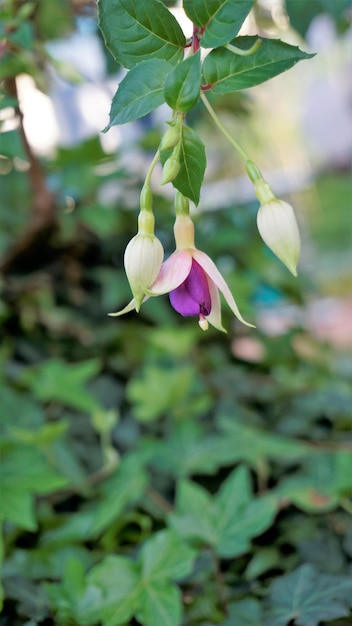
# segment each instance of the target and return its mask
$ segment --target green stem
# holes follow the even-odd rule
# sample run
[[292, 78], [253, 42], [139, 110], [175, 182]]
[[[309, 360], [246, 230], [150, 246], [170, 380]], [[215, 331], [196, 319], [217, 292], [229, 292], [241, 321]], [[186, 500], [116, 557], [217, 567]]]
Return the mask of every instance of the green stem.
[[228, 43], [224, 47], [231, 52], [237, 55], [242, 56], [249, 56], [253, 54], [260, 46], [262, 42], [262, 41], [259, 37], [250, 49], [244, 50], [233, 45]]
[[201, 98], [205, 107], [206, 107], [213, 120], [220, 130], [240, 155], [246, 163], [249, 159], [247, 155], [240, 145], [237, 142], [230, 134], [220, 121], [212, 106], [210, 104], [204, 93], [201, 92]]
[[155, 168], [155, 167], [158, 162], [160, 158], [160, 152], [159, 148], [156, 152], [154, 157], [151, 163], [146, 176], [144, 186], [148, 186], [150, 185], [151, 177]]

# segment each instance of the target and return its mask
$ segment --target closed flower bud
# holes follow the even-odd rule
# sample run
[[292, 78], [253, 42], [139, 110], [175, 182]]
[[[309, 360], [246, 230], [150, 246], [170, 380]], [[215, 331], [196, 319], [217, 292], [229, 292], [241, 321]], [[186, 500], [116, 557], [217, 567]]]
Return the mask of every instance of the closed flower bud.
[[265, 202], [260, 206], [257, 217], [257, 223], [259, 232], [264, 242], [280, 260], [284, 263], [294, 276], [297, 276], [297, 265], [300, 249], [300, 236], [294, 212], [290, 204], [284, 201], [274, 198]]
[[180, 168], [180, 163], [178, 159], [171, 155], [171, 156], [165, 163], [163, 167], [163, 172], [161, 184], [163, 185], [167, 183], [172, 182], [177, 176], [179, 172]]
[[[125, 271], [135, 300], [135, 307], [138, 312], [142, 302], [146, 294], [146, 290], [153, 284], [160, 270], [163, 261], [164, 253], [163, 247], [157, 236], [141, 231], [129, 242], [126, 248], [124, 258]], [[140, 216], [154, 219], [151, 214], [145, 216], [142, 210]]]
[[180, 140], [180, 128], [177, 126], [170, 126], [170, 127], [163, 136], [160, 145], [160, 150], [166, 150], [174, 148], [179, 142]]

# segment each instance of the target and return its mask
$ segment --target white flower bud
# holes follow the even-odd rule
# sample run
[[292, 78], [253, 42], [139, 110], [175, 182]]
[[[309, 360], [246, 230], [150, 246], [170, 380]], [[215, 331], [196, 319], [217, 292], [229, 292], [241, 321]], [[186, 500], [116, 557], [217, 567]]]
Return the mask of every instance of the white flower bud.
[[146, 290], [149, 289], [154, 282], [160, 270], [163, 261], [164, 253], [163, 247], [158, 238], [150, 234], [144, 234], [138, 233], [127, 245], [124, 256], [124, 262], [126, 274], [135, 300], [135, 305], [136, 311], [139, 311], [142, 302], [146, 294]]
[[297, 265], [300, 249], [300, 236], [294, 212], [291, 206], [287, 202], [274, 198], [262, 204], [259, 209], [257, 217], [257, 224], [259, 232], [264, 242], [272, 251], [288, 268], [294, 276], [297, 276]]

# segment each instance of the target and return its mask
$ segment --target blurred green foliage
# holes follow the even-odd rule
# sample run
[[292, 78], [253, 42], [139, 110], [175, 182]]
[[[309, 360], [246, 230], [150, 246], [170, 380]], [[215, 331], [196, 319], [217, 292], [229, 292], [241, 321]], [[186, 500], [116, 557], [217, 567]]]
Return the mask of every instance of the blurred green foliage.
[[[139, 314], [113, 320], [106, 315], [129, 300], [129, 289], [122, 268], [124, 246], [135, 231], [138, 196], [142, 181], [123, 168], [121, 154], [105, 154], [97, 136], [40, 163], [43, 184], [54, 194], [55, 219], [49, 230], [31, 232], [31, 216], [37, 200], [29, 169], [20, 165], [28, 160], [19, 129], [1, 134], [1, 226], [0, 251], [3, 261], [0, 362], [1, 432], [1, 503], [4, 606], [0, 626], [128, 626], [235, 626], [314, 626], [321, 622], [346, 626], [351, 623], [352, 495], [352, 409], [351, 370], [345, 356], [320, 343], [299, 323], [282, 336], [270, 337], [259, 327], [249, 333], [224, 312], [225, 336], [212, 330], [204, 334], [193, 321], [178, 317], [164, 296], [147, 302]], [[275, 302], [303, 307], [315, 287], [308, 275], [293, 280], [262, 247], [254, 227], [256, 206], [225, 206], [196, 218], [197, 242], [220, 266], [249, 320]], [[8, 79], [31, 67], [38, 74], [37, 58], [30, 52], [34, 26], [44, 39], [64, 34], [73, 22], [69, 4], [53, 2], [57, 21], [48, 20], [46, 2], [32, 3], [2, 6], [3, 18], [11, 27], [10, 47], [22, 48], [15, 65], [5, 64]], [[346, 219], [346, 177], [338, 175], [321, 177], [316, 188], [330, 220], [319, 245], [333, 249], [332, 231], [341, 233], [341, 218]], [[156, 195], [158, 231], [168, 253], [172, 251], [170, 201]], [[236, 342], [248, 339], [261, 349], [259, 359], [237, 354]], [[118, 200], [107, 203], [105, 189], [113, 189]], [[7, 93], [2, 106], [14, 105], [13, 94]], [[314, 236], [324, 223], [316, 221]]]

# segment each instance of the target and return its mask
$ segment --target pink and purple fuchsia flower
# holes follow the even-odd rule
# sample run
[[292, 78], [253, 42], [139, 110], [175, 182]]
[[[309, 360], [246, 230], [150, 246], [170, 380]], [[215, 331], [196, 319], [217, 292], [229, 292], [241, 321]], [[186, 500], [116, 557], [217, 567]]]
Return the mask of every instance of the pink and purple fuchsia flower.
[[164, 293], [169, 293], [170, 302], [175, 310], [184, 316], [198, 316], [200, 327], [205, 331], [209, 323], [219, 330], [226, 332], [222, 325], [221, 318], [221, 308], [219, 292], [221, 292], [236, 317], [249, 326], [240, 313], [236, 303], [225, 281], [213, 262], [204, 252], [194, 247], [175, 251], [163, 264], [157, 278], [152, 287], [148, 292], [151, 295], [160, 295]]
[[[226, 282], [214, 263], [209, 256], [195, 247], [194, 240], [194, 225], [189, 215], [177, 215], [174, 227], [176, 250], [161, 266], [159, 273], [150, 288], [146, 288], [144, 301], [150, 297], [154, 297], [168, 293], [171, 304], [175, 310], [183, 316], [194, 316], [199, 318], [199, 325], [203, 330], [207, 330], [209, 324], [222, 331], [226, 332], [221, 321], [221, 308], [219, 292], [221, 292], [234, 315], [243, 323], [248, 326], [254, 326], [244, 320]], [[111, 315], [118, 316], [136, 309], [136, 302], [134, 298], [124, 309]]]

